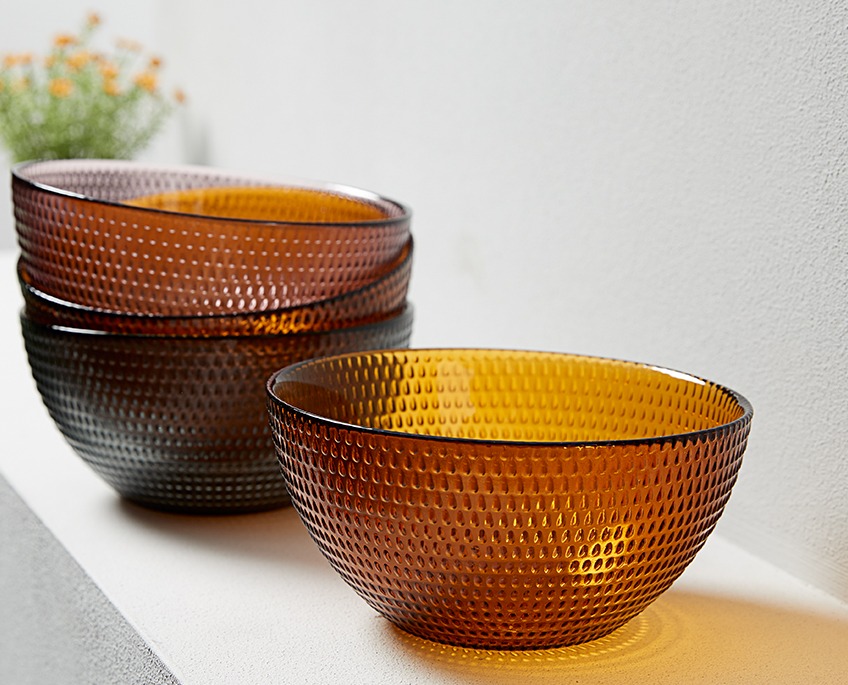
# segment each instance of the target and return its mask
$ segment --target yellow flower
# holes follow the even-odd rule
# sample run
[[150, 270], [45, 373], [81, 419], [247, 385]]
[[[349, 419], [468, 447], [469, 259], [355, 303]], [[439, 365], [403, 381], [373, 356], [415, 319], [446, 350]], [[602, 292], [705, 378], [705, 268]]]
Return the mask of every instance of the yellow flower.
[[177, 88], [174, 92], [174, 98], [177, 103], [183, 104], [186, 100], [186, 96], [185, 92], [181, 89]]
[[72, 81], [66, 78], [54, 78], [49, 83], [48, 89], [51, 95], [58, 98], [64, 98], [69, 96], [73, 90], [73, 85]]
[[119, 74], [119, 70], [117, 66], [112, 63], [107, 61], [100, 62], [99, 70], [103, 78], [107, 80], [111, 79], [115, 79]]
[[82, 50], [68, 57], [66, 61], [67, 66], [73, 71], [78, 71], [85, 67], [92, 59], [91, 55], [88, 51]]
[[70, 34], [58, 34], [54, 39], [54, 46], [61, 48], [66, 47], [77, 44], [78, 41], [76, 37]]
[[133, 52], [138, 52], [142, 50], [142, 46], [139, 42], [132, 40], [123, 38], [117, 40], [117, 46], [121, 49]]
[[[102, 51], [96, 40], [102, 24], [101, 15], [93, 12], [84, 12], [78, 30], [50, 32], [45, 52], [5, 51], [0, 44], [0, 110], [0, 122], [19, 121], [21, 128], [30, 125], [38, 129], [40, 136], [11, 136], [14, 140], [5, 141], [14, 158], [61, 155], [79, 151], [85, 156], [135, 155], [155, 134], [160, 121], [171, 114], [185, 95], [165, 90], [162, 67], [167, 61], [143, 48], [141, 43], [127, 39], [119, 41], [117, 48], [112, 38], [106, 38], [106, 46]], [[73, 139], [80, 147], [69, 150], [66, 143]]]
[[157, 76], [148, 70], [137, 75], [134, 80], [135, 85], [151, 93], [155, 91], [157, 86]]
[[120, 86], [114, 78], [106, 78], [103, 82], [103, 90], [107, 95], [112, 96], [117, 96], [121, 94]]

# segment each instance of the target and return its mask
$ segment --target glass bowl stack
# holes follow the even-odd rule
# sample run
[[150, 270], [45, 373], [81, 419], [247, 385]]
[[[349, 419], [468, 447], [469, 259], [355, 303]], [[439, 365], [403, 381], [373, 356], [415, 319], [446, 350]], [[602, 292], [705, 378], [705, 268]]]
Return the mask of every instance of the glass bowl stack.
[[12, 184], [16, 229], [21, 252], [17, 270], [25, 304], [20, 319], [29, 362], [40, 394], [56, 425], [77, 453], [122, 496], [146, 506], [193, 513], [235, 513], [280, 507], [289, 501], [272, 446], [265, 405], [263, 381], [276, 369], [316, 356], [408, 345], [413, 313], [406, 299], [413, 260], [409, 210], [403, 205], [367, 191], [336, 185], [281, 181], [201, 167], [168, 167], [102, 160], [28, 162], [13, 169]]

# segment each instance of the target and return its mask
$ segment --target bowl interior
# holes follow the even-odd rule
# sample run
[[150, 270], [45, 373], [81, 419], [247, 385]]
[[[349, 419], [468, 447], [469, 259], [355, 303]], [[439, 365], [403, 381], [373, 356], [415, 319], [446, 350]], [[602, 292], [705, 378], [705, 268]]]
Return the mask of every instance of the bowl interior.
[[223, 218], [278, 222], [319, 224], [328, 223], [357, 223], [383, 220], [389, 216], [386, 208], [354, 197], [329, 192], [324, 190], [295, 187], [262, 187], [234, 186], [230, 187], [210, 187], [147, 195], [126, 200], [124, 204], [164, 211]]
[[330, 421], [384, 431], [475, 440], [531, 442], [595, 442], [648, 439], [705, 430], [733, 422], [749, 411], [746, 402], [722, 386], [682, 373], [643, 364], [572, 355], [496, 350], [400, 350], [342, 356], [303, 363], [278, 374], [270, 386], [273, 395], [293, 408]]

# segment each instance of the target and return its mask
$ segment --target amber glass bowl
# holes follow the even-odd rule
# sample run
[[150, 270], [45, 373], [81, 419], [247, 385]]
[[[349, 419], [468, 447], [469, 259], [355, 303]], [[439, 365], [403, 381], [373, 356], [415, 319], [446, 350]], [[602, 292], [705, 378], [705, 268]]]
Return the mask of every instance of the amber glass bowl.
[[289, 503], [274, 453], [268, 423], [263, 382], [275, 368], [314, 356], [408, 344], [413, 314], [408, 306], [400, 313], [368, 325], [320, 333], [267, 336], [223, 337], [181, 337], [120, 335], [41, 324], [23, 315], [21, 325], [30, 367], [40, 395], [56, 425], [79, 456], [124, 497], [149, 507], [192, 513], [234, 513], [269, 509]]
[[25, 163], [13, 168], [12, 191], [16, 227], [22, 263], [36, 287], [49, 296], [101, 311], [137, 315], [178, 316], [216, 315], [291, 308], [336, 297], [372, 284], [395, 268], [410, 238], [410, 212], [398, 203], [366, 191], [337, 185], [284, 182], [200, 167], [167, 167], [108, 160], [60, 160]]
[[335, 569], [370, 605], [402, 629], [421, 637], [460, 646], [500, 649], [549, 648], [591, 641], [615, 630], [644, 609], [680, 575], [711, 533], [730, 495], [747, 441], [753, 409], [743, 397], [717, 384], [681, 373], [643, 364], [561, 354], [494, 350], [394, 350], [342, 355], [295, 364], [274, 374], [267, 383], [268, 405], [275, 445], [291, 500], [316, 543]]
[[331, 331], [374, 322], [396, 314], [405, 307], [411, 275], [412, 259], [412, 239], [408, 244], [391, 270], [375, 281], [356, 290], [332, 298], [295, 307], [235, 314], [176, 316], [135, 315], [101, 311], [49, 296], [37, 287], [21, 260], [18, 264], [18, 276], [28, 318], [39, 323], [114, 333], [137, 335], [158, 335], [206, 337], [290, 334]]

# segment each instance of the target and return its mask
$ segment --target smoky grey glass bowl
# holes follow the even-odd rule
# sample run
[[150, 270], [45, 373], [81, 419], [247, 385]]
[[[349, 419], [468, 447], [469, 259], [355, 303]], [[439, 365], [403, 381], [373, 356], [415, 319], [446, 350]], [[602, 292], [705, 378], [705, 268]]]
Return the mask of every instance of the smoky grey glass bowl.
[[299, 360], [338, 352], [408, 345], [413, 313], [408, 305], [400, 312], [368, 325], [318, 333], [279, 335], [200, 337], [125, 335], [41, 324], [22, 314], [21, 324], [28, 360], [41, 398], [57, 427], [78, 455], [123, 497], [148, 507], [187, 513], [220, 514], [265, 510], [286, 505], [290, 501], [274, 454], [265, 405], [263, 380], [275, 369]]

